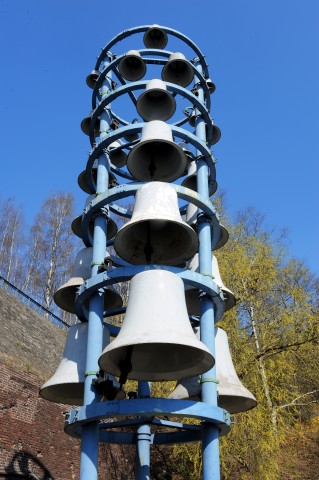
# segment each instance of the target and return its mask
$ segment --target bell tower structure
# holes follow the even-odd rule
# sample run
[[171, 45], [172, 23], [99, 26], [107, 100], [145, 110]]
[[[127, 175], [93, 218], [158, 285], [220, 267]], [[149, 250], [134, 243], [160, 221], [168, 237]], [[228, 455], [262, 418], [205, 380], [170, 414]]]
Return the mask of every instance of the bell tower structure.
[[[70, 328], [63, 359], [56, 373], [43, 386], [39, 394], [50, 401], [78, 405], [66, 414], [65, 432], [81, 438], [80, 480], [98, 480], [98, 447], [101, 442], [136, 445], [136, 479], [150, 479], [151, 445], [198, 441], [202, 443], [203, 465], [202, 479], [207, 480], [220, 479], [218, 440], [230, 429], [230, 414], [254, 408], [256, 399], [239, 381], [232, 363], [225, 331], [215, 326], [236, 301], [234, 294], [223, 284], [214, 252], [228, 241], [228, 232], [220, 222], [211, 200], [217, 188], [215, 159], [211, 150], [222, 134], [211, 118], [211, 95], [215, 89], [203, 54], [196, 44], [183, 34], [171, 28], [155, 25], [146, 25], [125, 30], [112, 39], [102, 50], [92, 71], [85, 80], [92, 91], [92, 110], [81, 122], [81, 129], [89, 138], [91, 147], [85, 169], [78, 176], [79, 187], [88, 194], [83, 213], [72, 222], [72, 231], [83, 240], [84, 247], [77, 256], [71, 279], [57, 290], [53, 299], [60, 307], [77, 315], [79, 323]], [[153, 398], [150, 382], [176, 380], [176, 387], [167, 398]], [[131, 379], [139, 382], [136, 394], [127, 398], [124, 384]], [[128, 302], [125, 306], [116, 285], [129, 281]], [[128, 220], [119, 229], [115, 220], [118, 215]], [[115, 319], [122, 313], [125, 317], [120, 326]], [[130, 197], [135, 203], [132, 211], [128, 206]]]

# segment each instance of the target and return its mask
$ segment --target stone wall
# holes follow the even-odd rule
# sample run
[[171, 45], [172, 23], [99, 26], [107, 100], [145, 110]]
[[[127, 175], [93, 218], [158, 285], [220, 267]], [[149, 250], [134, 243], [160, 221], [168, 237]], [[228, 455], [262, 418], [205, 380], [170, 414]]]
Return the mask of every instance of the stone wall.
[[[79, 478], [80, 449], [80, 441], [65, 434], [63, 429], [64, 425], [64, 412], [68, 410], [69, 406], [52, 403], [42, 399], [38, 394], [40, 387], [55, 371], [61, 359], [67, 332], [56, 327], [0, 288], [0, 479], [15, 480], [20, 478], [39, 480], [71, 480]], [[130, 446], [100, 445], [99, 480], [110, 479], [129, 480], [134, 478], [134, 448]]]

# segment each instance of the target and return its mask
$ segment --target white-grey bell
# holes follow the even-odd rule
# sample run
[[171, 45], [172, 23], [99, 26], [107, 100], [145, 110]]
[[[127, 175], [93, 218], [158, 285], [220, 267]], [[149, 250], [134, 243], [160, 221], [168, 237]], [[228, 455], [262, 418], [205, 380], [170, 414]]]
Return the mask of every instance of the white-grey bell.
[[[210, 143], [210, 145], [214, 145], [215, 144], [220, 140], [221, 136], [221, 132], [218, 126], [216, 126], [211, 120], [212, 130], [212, 139]], [[196, 123], [196, 113], [193, 111], [189, 118], [189, 122], [190, 126], [195, 127]], [[207, 127], [206, 125], [206, 138], [207, 136]]]
[[[84, 393], [85, 372], [87, 345], [88, 323], [80, 323], [70, 327], [68, 333], [62, 360], [53, 376], [42, 386], [39, 393], [41, 397], [52, 402], [71, 405], [82, 405]], [[109, 335], [107, 329], [103, 327], [103, 349], [109, 342]], [[120, 390], [120, 386], [118, 382], [115, 378], [110, 376], [110, 378], [113, 382], [113, 388], [115, 392]], [[121, 398], [126, 395], [121, 391]]]
[[123, 167], [126, 163], [127, 156], [123, 149], [117, 149], [122, 145], [120, 141], [115, 141], [110, 144], [108, 148], [110, 161], [114, 166], [119, 168]]
[[86, 82], [89, 88], [94, 89], [96, 83], [98, 78], [99, 78], [100, 72], [96, 70], [93, 70], [86, 78]]
[[[84, 170], [79, 174], [78, 179], [78, 184], [81, 189], [86, 193], [88, 194], [92, 194], [91, 190], [89, 188], [87, 181], [86, 175], [86, 171]], [[108, 188], [110, 188], [114, 187], [118, 185], [116, 178], [112, 172], [109, 172], [109, 181]], [[93, 182], [96, 186], [97, 176], [97, 167], [93, 167], [91, 171]]]
[[103, 352], [99, 360], [101, 369], [117, 376], [126, 373], [128, 379], [158, 381], [171, 380], [185, 376], [194, 376], [193, 372], [202, 373], [210, 369], [214, 363], [214, 359], [206, 346], [196, 338], [189, 321], [185, 301], [183, 281], [173, 273], [162, 270], [150, 270], [139, 273], [131, 279], [129, 296], [126, 314], [120, 332], [116, 338]]
[[215, 92], [216, 88], [215, 84], [214, 84], [210, 78], [207, 78], [206, 81], [207, 86], [210, 94], [213, 94]]
[[182, 220], [179, 210], [177, 193], [172, 185], [160, 182], [149, 182], [138, 189], [131, 220], [120, 229], [115, 238], [114, 247], [120, 257], [131, 264], [140, 264], [151, 263], [167, 265], [179, 265], [184, 263], [194, 255], [198, 248], [198, 238], [193, 229]]
[[[81, 226], [82, 220], [82, 215], [80, 215], [75, 218], [72, 222], [71, 227], [73, 233], [80, 238], [82, 238]], [[107, 223], [107, 238], [108, 240], [114, 237], [118, 229], [114, 221], [110, 218]], [[93, 199], [96, 198], [96, 195], [89, 195], [85, 203], [85, 207], [88, 207]], [[94, 222], [93, 218], [92, 218], [89, 224], [89, 230], [92, 237], [93, 237], [94, 229]]]
[[[181, 185], [192, 190], [197, 191], [197, 172], [196, 161], [192, 161], [189, 165], [188, 169], [187, 176], [183, 181]], [[210, 186], [209, 195], [211, 196], [216, 192], [217, 188], [217, 183], [215, 179]]]
[[[90, 115], [84, 118], [81, 122], [81, 128], [83, 132], [84, 133], [89, 136], [90, 134], [90, 129], [91, 117], [92, 119], [91, 114]], [[99, 136], [100, 122], [100, 121], [98, 118], [94, 126], [94, 135], [95, 137]]]
[[[75, 313], [75, 304], [78, 287], [84, 283], [84, 281], [91, 277], [91, 270], [92, 266], [91, 263], [93, 259], [93, 247], [88, 247], [80, 250], [77, 255], [72, 273], [72, 277], [64, 284], [58, 288], [54, 295], [54, 300], [57, 306], [66, 311], [71, 313]], [[104, 289], [104, 299], [105, 309], [111, 310], [122, 306], [122, 298], [112, 286], [110, 286]], [[107, 251], [104, 258], [109, 258], [110, 256]], [[88, 301], [86, 306], [88, 309]]]
[[147, 48], [159, 49], [163, 49], [167, 45], [168, 39], [166, 32], [156, 24], [154, 24], [146, 31], [143, 38], [144, 44]]
[[[222, 291], [223, 292], [225, 307], [225, 311], [228, 311], [236, 305], [236, 298], [234, 294], [224, 284], [221, 278], [219, 270], [217, 258], [213, 254], [212, 259], [212, 274], [213, 280]], [[187, 308], [190, 315], [200, 316], [200, 309], [199, 290], [187, 285], [185, 287], [185, 292]], [[199, 256], [197, 252], [192, 259], [187, 263], [187, 268], [194, 272], [199, 273]]]
[[[248, 389], [244, 387], [238, 377], [233, 364], [230, 351], [226, 332], [220, 328], [215, 328], [215, 344], [216, 366], [216, 378], [218, 382], [217, 386], [218, 398], [218, 406], [225, 409], [232, 414], [243, 412], [253, 408], [258, 404], [254, 396]], [[196, 377], [181, 379], [177, 384], [173, 392], [167, 397], [173, 399], [188, 399], [196, 401], [200, 401], [201, 391], [200, 376]]]
[[[198, 226], [197, 221], [198, 210], [197, 206], [191, 203], [189, 203], [186, 209], [186, 222], [193, 227], [196, 232], [198, 230]], [[227, 229], [220, 223], [220, 235], [218, 240], [214, 248], [214, 250], [220, 249], [222, 247], [226, 244], [229, 238], [229, 233]]]
[[176, 103], [174, 97], [168, 92], [165, 83], [161, 80], [157, 79], [153, 79], [149, 81], [148, 80], [145, 91], [138, 98], [136, 107], [139, 114], [145, 121], [158, 120], [167, 121], [175, 113], [176, 107]]
[[194, 72], [193, 68], [191, 64], [185, 57], [182, 53], [178, 52], [171, 54], [167, 62], [164, 66], [162, 72], [162, 80], [179, 85], [182, 87], [188, 86], [192, 81], [194, 77]]
[[127, 80], [132, 81], [136, 81], [140, 79], [145, 75], [146, 71], [146, 65], [139, 52], [135, 50], [129, 50], [123, 58], [118, 65], [118, 69], [121, 75]]
[[127, 167], [135, 179], [142, 181], [160, 181], [171, 182], [183, 175], [187, 164], [187, 158], [183, 151], [173, 140], [172, 132], [170, 126], [164, 122], [158, 120], [154, 120], [145, 124], [143, 128], [140, 142], [133, 147], [127, 158]]
[[[133, 142], [139, 139], [139, 135], [136, 131], [136, 133], [125, 133], [123, 136], [124, 140], [128, 142]], [[137, 119], [133, 119], [130, 125], [129, 123], [127, 126], [136, 124], [138, 121]]]

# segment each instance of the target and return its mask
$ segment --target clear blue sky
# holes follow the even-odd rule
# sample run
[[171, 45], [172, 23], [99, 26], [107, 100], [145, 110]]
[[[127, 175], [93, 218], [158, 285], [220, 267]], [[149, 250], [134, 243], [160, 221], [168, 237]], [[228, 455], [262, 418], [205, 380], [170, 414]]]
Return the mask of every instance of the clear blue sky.
[[84, 169], [90, 148], [88, 139], [80, 129], [80, 121], [91, 109], [91, 91], [85, 84], [86, 75], [92, 70], [101, 47], [120, 31], [134, 26], [157, 23], [174, 28], [189, 36], [205, 52], [211, 76], [217, 87], [212, 99], [212, 116], [222, 132], [222, 138], [213, 150], [217, 163], [218, 188], [226, 192], [228, 209], [232, 212], [252, 205], [266, 214], [269, 225], [277, 228], [288, 227], [293, 255], [306, 259], [313, 272], [319, 273], [318, 258], [319, 228], [318, 224], [319, 190], [319, 112], [318, 97], [319, 81], [319, 0], [236, 0], [170, 1], [152, 2], [144, 0], [115, 2], [90, 0], [0, 0], [1, 96], [0, 108], [1, 156], [1, 197], [15, 196], [18, 204], [24, 204], [27, 221], [31, 224], [43, 200], [53, 191], [73, 191], [78, 211], [82, 210], [86, 195], [77, 187], [77, 176]]

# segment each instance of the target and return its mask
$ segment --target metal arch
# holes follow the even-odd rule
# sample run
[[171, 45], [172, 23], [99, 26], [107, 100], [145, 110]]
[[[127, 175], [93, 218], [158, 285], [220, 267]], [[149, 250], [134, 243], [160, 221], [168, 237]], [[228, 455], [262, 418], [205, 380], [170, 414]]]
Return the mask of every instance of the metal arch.
[[[99, 96], [98, 91], [102, 84], [108, 73], [112, 71], [116, 74], [117, 78], [122, 82], [122, 76], [119, 76], [119, 71], [115, 68], [126, 55], [126, 53], [116, 57], [110, 62], [101, 72], [97, 80], [92, 93], [92, 108], [94, 109], [96, 106], [96, 101]], [[164, 50], [152, 49], [141, 49], [137, 51], [141, 54], [142, 58], [146, 64], [165, 65], [166, 61], [165, 59], [161, 60], [162, 59], [146, 58], [142, 55], [157, 55], [161, 57], [169, 58], [169, 57], [173, 52], [168, 51]], [[209, 91], [204, 77], [196, 68], [190, 61], [188, 61], [193, 70], [194, 74], [198, 79], [202, 86], [204, 91], [204, 95], [208, 110], [210, 110], [211, 103]]]
[[[111, 55], [110, 49], [117, 43], [126, 38], [137, 33], [145, 32], [154, 25], [144, 25], [125, 30], [118, 34], [103, 47], [95, 65], [95, 69], [99, 70], [100, 65], [108, 54]], [[203, 54], [197, 45], [184, 34], [174, 29], [167, 27], [158, 25], [162, 29], [167, 33], [178, 38], [183, 41], [194, 51], [198, 58], [202, 66], [204, 72], [207, 78], [209, 77], [208, 67], [206, 63], [205, 58]]]
[[[92, 146], [95, 143], [94, 128], [95, 123], [98, 117], [108, 106], [113, 101], [121, 96], [133, 91], [145, 88], [148, 81], [144, 80], [142, 81], [134, 82], [125, 85], [115, 90], [104, 96], [103, 100], [99, 104], [93, 111], [91, 115], [90, 128], [90, 140]], [[173, 92], [182, 96], [193, 104], [195, 108], [199, 110], [202, 115], [205, 122], [208, 126], [212, 123], [207, 109], [193, 93], [186, 89], [175, 84], [167, 82], [164, 82], [168, 90]], [[109, 109], [109, 110], [112, 115], [112, 109]], [[210, 140], [208, 137], [208, 142]], [[211, 130], [212, 133], [212, 127]]]
[[118, 268], [98, 274], [87, 280], [79, 287], [75, 305], [75, 312], [79, 319], [86, 321], [86, 317], [84, 313], [84, 305], [94, 293], [103, 288], [118, 283], [129, 280], [139, 273], [151, 270], [163, 270], [168, 271], [177, 275], [183, 280], [183, 282], [207, 293], [213, 300], [214, 304], [215, 318], [214, 323], [218, 323], [221, 319], [225, 308], [223, 294], [221, 290], [211, 277], [187, 270], [176, 267], [172, 267], [163, 265], [140, 265], [138, 266], [127, 266]]
[[[159, 445], [190, 442], [199, 441], [201, 438], [201, 426], [197, 425], [174, 422], [163, 420], [156, 418], [150, 418], [146, 419], [142, 417], [137, 417], [137, 418], [99, 424], [99, 441], [104, 443], [127, 444], [135, 443], [136, 435], [137, 434], [123, 431], [109, 431], [116, 428], [122, 428], [148, 424], [147, 425], [158, 427], [164, 427], [174, 429], [174, 431], [164, 432], [157, 431], [151, 434], [151, 444], [155, 445]], [[77, 423], [71, 427], [67, 426], [68, 431], [66, 432], [72, 437], [77, 438], [81, 437], [82, 425]], [[229, 432], [228, 419], [225, 426], [220, 427], [220, 435], [223, 435]]]
[[221, 408], [213, 405], [202, 402], [196, 402], [188, 400], [181, 400], [157, 398], [118, 400], [95, 403], [69, 411], [66, 416], [65, 427], [65, 432], [70, 435], [75, 436], [75, 432], [79, 432], [79, 428], [88, 423], [110, 418], [127, 416], [160, 417], [158, 416], [173, 417], [192, 418], [211, 423], [215, 425], [224, 434], [228, 433], [230, 425], [230, 417], [228, 412]]

